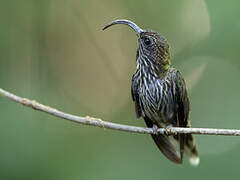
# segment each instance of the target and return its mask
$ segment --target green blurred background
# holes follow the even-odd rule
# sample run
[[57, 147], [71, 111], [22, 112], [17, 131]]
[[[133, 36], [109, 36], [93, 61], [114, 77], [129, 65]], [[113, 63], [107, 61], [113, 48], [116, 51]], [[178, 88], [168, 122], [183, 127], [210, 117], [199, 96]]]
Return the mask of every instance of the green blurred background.
[[[213, 0], [207, 1], [195, 0], [167, 1], [159, 0], [139, 1], [77, 0], [0, 0], [0, 87], [22, 96], [37, 100], [43, 103], [64, 111], [78, 115], [98, 117], [111, 122], [141, 126], [145, 126], [142, 120], [135, 120], [134, 108], [130, 95], [131, 76], [135, 70], [135, 57], [137, 44], [135, 33], [125, 26], [116, 26], [103, 32], [101, 28], [107, 23], [118, 18], [126, 18], [132, 20], [143, 28], [153, 29], [163, 34], [169, 41], [171, 48], [171, 57], [173, 65], [181, 70], [186, 79], [191, 101], [191, 118], [193, 127], [226, 128], [240, 128], [239, 114], [240, 96], [240, 67], [239, 48], [240, 40], [239, 1], [221, 1]], [[80, 125], [37, 112], [0, 97], [0, 111], [1, 115], [0, 128], [0, 179], [15, 180], [41, 179], [74, 180], [112, 179], [116, 180], [129, 179], [182, 179], [191, 178], [196, 180], [205, 179], [223, 179], [239, 177], [240, 143], [239, 137], [202, 136], [196, 136], [200, 152], [201, 162], [198, 168], [191, 167], [185, 158], [184, 165], [178, 166], [168, 161], [158, 150], [149, 135], [133, 134]]]

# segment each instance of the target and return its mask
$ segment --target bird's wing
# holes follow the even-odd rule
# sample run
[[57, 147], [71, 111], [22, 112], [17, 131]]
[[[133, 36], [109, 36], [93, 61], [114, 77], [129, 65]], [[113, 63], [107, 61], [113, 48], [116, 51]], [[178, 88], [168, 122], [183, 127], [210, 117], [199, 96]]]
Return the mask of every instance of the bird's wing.
[[[133, 100], [135, 104], [135, 108], [136, 116], [137, 119], [141, 117], [142, 113], [141, 115], [141, 109], [139, 101], [138, 92], [137, 88], [138, 86], [135, 75], [135, 73], [132, 77], [131, 93], [132, 97]], [[136, 59], [138, 59], [139, 54], [139, 50], [137, 50]]]
[[139, 99], [137, 89], [137, 81], [136, 83], [135, 78], [133, 74], [132, 81], [131, 92], [132, 98], [134, 102], [135, 106], [136, 117], [137, 119], [141, 117], [141, 108], [139, 103]]
[[[187, 127], [189, 119], [188, 120], [190, 108], [188, 95], [185, 82], [181, 74], [178, 70], [175, 70], [175, 71], [172, 77], [173, 77], [173, 81], [174, 87], [173, 92], [174, 90], [174, 98], [177, 105], [176, 108], [177, 106], [176, 113], [177, 111], [176, 117], [177, 115], [177, 125], [180, 127]], [[185, 134], [180, 134], [178, 137], [179, 140], [181, 157], [183, 156], [185, 140], [186, 140]]]

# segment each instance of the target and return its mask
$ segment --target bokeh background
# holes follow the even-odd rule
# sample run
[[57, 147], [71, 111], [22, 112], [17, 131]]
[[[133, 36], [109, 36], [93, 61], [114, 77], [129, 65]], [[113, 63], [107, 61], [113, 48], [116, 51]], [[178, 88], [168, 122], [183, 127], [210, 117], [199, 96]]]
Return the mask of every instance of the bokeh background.
[[[62, 0], [0, 0], [0, 87], [24, 97], [31, 98], [64, 111], [78, 115], [98, 117], [111, 122], [141, 126], [145, 126], [143, 120], [135, 120], [134, 108], [130, 94], [131, 77], [135, 69], [135, 59], [137, 44], [135, 33], [126, 26], [115, 26], [103, 32], [102, 27], [107, 23], [118, 18], [126, 18], [132, 20], [143, 28], [153, 29], [163, 34], [168, 40], [171, 47], [171, 59], [174, 66], [180, 69], [186, 79], [191, 101], [191, 118], [193, 127], [226, 128], [240, 128], [239, 114], [240, 100], [240, 60], [239, 55], [240, 33], [239, 8], [240, 4], [239, 0], [223, 1], [183, 0], [179, 1], [155, 0], [144, 1], [72, 0], [68, 1]], [[118, 179], [187, 179], [191, 178], [196, 180], [207, 179], [223, 179], [239, 177], [240, 145], [240, 137], [196, 136], [200, 152], [201, 162], [198, 168], [191, 167], [185, 158], [184, 165], [178, 166], [168, 161], [158, 150], [149, 135], [134, 134], [80, 125], [37, 112], [0, 97], [0, 179], [12, 180], [45, 179], [71, 180]]]

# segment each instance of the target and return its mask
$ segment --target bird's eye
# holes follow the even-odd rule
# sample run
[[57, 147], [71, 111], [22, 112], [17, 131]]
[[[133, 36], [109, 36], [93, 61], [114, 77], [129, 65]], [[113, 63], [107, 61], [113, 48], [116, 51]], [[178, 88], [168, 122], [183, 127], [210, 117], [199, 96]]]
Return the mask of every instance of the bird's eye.
[[152, 42], [150, 38], [149, 37], [145, 37], [144, 40], [144, 44], [148, 46], [152, 44]]

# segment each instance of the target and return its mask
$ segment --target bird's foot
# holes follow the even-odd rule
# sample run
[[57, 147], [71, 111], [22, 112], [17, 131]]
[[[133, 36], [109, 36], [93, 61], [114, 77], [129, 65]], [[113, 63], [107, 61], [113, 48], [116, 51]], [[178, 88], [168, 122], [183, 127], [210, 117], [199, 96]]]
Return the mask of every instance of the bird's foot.
[[167, 136], [171, 135], [169, 132], [172, 127], [173, 127], [173, 124], [169, 124], [169, 125], [165, 127], [165, 133]]
[[158, 126], [154, 124], [153, 125], [152, 129], [154, 134], [157, 135], [158, 133]]

